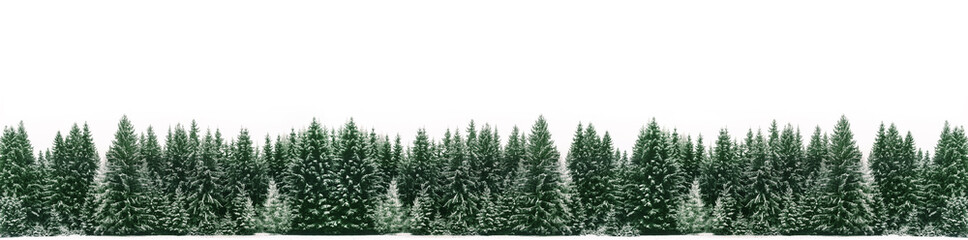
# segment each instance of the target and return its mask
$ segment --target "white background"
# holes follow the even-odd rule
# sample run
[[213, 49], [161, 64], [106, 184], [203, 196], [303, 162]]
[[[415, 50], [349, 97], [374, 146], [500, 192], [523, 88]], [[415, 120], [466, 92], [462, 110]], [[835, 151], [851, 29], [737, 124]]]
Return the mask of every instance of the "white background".
[[339, 126], [352, 116], [360, 125], [393, 135], [399, 133], [408, 143], [420, 126], [439, 139], [446, 128], [464, 128], [469, 120], [496, 125], [505, 138], [514, 124], [528, 129], [540, 113], [547, 117], [560, 151], [565, 153], [577, 123], [590, 122], [612, 133], [618, 148], [630, 149], [640, 128], [654, 116], [661, 125], [692, 135], [703, 134], [710, 145], [721, 127], [727, 127], [736, 136], [743, 136], [748, 128], [767, 128], [772, 119], [799, 126], [806, 140], [818, 124], [828, 132], [842, 113], [848, 117], [865, 157], [880, 121], [896, 122], [902, 131], [912, 130], [919, 147], [932, 151], [945, 119], [958, 126], [968, 122], [968, 96], [968, 1], [394, 1], [4, 1], [0, 2], [0, 126], [24, 121], [36, 150], [49, 148], [56, 131], [67, 131], [73, 122], [90, 122], [99, 151], [106, 152], [121, 116], [126, 113], [140, 130], [152, 124], [162, 140], [169, 126], [197, 119], [202, 127], [220, 128], [229, 138], [247, 126], [260, 144], [265, 133], [275, 135], [306, 126], [315, 116], [330, 126]]

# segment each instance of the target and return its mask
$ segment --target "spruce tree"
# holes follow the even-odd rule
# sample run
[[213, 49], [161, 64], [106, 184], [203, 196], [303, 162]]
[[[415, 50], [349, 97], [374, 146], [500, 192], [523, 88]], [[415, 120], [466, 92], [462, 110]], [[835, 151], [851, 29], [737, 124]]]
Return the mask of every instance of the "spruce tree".
[[709, 228], [710, 225], [709, 212], [703, 203], [698, 181], [694, 181], [691, 185], [689, 193], [686, 196], [677, 206], [677, 210], [675, 212], [675, 216], [677, 223], [677, 228], [680, 233], [699, 233], [706, 232]]
[[[748, 183], [747, 190], [748, 195], [745, 205], [749, 211], [747, 220], [749, 221], [750, 231], [755, 234], [778, 234], [778, 226], [776, 226], [781, 207], [781, 195], [780, 180], [774, 165], [771, 160], [776, 159], [772, 155], [768, 145], [762, 134], [758, 133], [752, 143], [747, 146], [748, 152], [747, 156], [749, 164], [747, 172]], [[770, 138], [774, 145], [778, 145], [779, 137], [774, 137], [775, 125], [771, 129], [771, 134]]]
[[515, 231], [520, 234], [531, 235], [557, 235], [570, 234], [572, 230], [569, 225], [572, 220], [572, 215], [568, 205], [567, 195], [564, 194], [565, 187], [559, 167], [560, 154], [557, 150], [551, 137], [545, 118], [541, 115], [532, 128], [532, 131], [527, 143], [527, 155], [524, 169], [525, 173], [525, 179], [519, 191], [520, 197], [516, 205], [517, 209], [511, 220], [515, 225]]
[[146, 166], [139, 152], [136, 133], [133, 126], [125, 115], [120, 121], [112, 144], [106, 154], [107, 162], [107, 171], [104, 177], [104, 190], [95, 217], [98, 225], [95, 230], [96, 234], [113, 235], [138, 235], [152, 233], [156, 219], [150, 211], [149, 200], [147, 196], [145, 170]]
[[641, 130], [635, 144], [626, 176], [627, 181], [624, 187], [623, 197], [625, 202], [627, 218], [632, 226], [641, 234], [666, 234], [676, 232], [676, 223], [673, 214], [678, 198], [679, 186], [676, 178], [677, 170], [674, 160], [669, 154], [669, 142], [665, 139], [666, 135], [661, 130], [654, 118], [647, 126]]
[[842, 116], [835, 127], [830, 140], [829, 153], [823, 164], [827, 167], [823, 187], [823, 195], [818, 211], [813, 217], [818, 224], [817, 230], [820, 234], [843, 235], [858, 235], [873, 234], [875, 225], [873, 211], [871, 207], [870, 188], [866, 186], [864, 177], [861, 171], [861, 154], [855, 142], [846, 117]]
[[405, 212], [401, 203], [395, 181], [390, 183], [385, 194], [382, 195], [378, 201], [372, 212], [372, 217], [374, 221], [376, 231], [382, 233], [397, 233], [403, 231], [405, 226]]
[[[470, 162], [470, 154], [459, 132], [455, 131], [454, 137], [445, 140], [445, 152], [448, 163], [447, 169], [444, 173], [442, 207], [440, 213], [448, 224], [447, 231], [452, 234], [462, 235], [463, 234], [473, 234], [477, 219], [478, 205], [477, 195], [473, 192], [477, 187], [477, 181], [471, 173]], [[468, 129], [469, 135], [474, 135], [473, 122]]]
[[484, 188], [491, 189], [498, 189], [504, 177], [500, 175], [501, 148], [499, 136], [497, 130], [492, 128], [489, 124], [485, 124], [481, 129], [476, 138], [476, 143], [470, 146], [468, 150], [472, 154], [471, 163], [471, 169], [476, 173], [479, 183], [474, 190], [477, 195], [483, 195]]
[[526, 143], [525, 134], [522, 134], [517, 126], [514, 126], [508, 138], [504, 151], [503, 161], [500, 165], [500, 175], [505, 177], [504, 183], [499, 190], [503, 192], [511, 188], [513, 184], [514, 178], [518, 175], [517, 171], [526, 156], [526, 149], [525, 147]]
[[336, 169], [332, 163], [334, 154], [329, 133], [314, 119], [299, 139], [298, 146], [298, 155], [290, 169], [289, 180], [291, 196], [293, 202], [294, 214], [292, 230], [294, 233], [309, 234], [333, 233], [335, 229], [335, 217], [332, 212], [337, 204], [333, 198], [337, 187]]
[[249, 203], [256, 203], [260, 204], [264, 202], [266, 197], [266, 191], [268, 188], [268, 181], [264, 163], [259, 161], [255, 154], [252, 141], [248, 133], [248, 129], [243, 128], [232, 147], [231, 156], [225, 167], [227, 167], [226, 175], [229, 186], [235, 186], [244, 191], [249, 199]]
[[783, 128], [775, 147], [770, 146], [773, 152], [775, 170], [777, 171], [778, 180], [778, 184], [781, 189], [791, 188], [795, 194], [802, 193], [801, 183], [806, 180], [806, 176], [802, 174], [801, 170], [804, 159], [804, 148], [802, 139], [799, 130], [794, 130], [793, 126], [789, 124]]
[[[399, 188], [402, 202], [408, 206], [414, 202], [418, 193], [433, 186], [433, 181], [439, 180], [439, 173], [436, 168], [430, 140], [426, 133], [426, 129], [418, 129], [413, 145], [410, 149], [409, 154], [405, 162], [401, 163], [400, 178]], [[427, 201], [423, 204], [430, 204]], [[428, 205], [423, 207], [430, 207]]]
[[882, 123], [874, 143], [869, 160], [872, 174], [877, 187], [879, 197], [883, 202], [886, 225], [891, 230], [896, 230], [906, 223], [908, 217], [914, 209], [912, 205], [917, 203], [915, 184], [915, 172], [917, 161], [913, 138], [903, 139], [893, 123], [886, 131]]
[[281, 234], [287, 233], [290, 229], [292, 217], [293, 217], [291, 208], [287, 200], [279, 193], [276, 181], [270, 181], [266, 201], [262, 206], [261, 211], [258, 212], [257, 221], [257, 229], [262, 232]]
[[434, 212], [432, 208], [432, 200], [429, 195], [427, 187], [419, 190], [417, 195], [414, 197], [414, 201], [411, 205], [409, 212], [408, 223], [410, 233], [417, 235], [426, 235], [433, 232], [433, 228]]
[[221, 180], [224, 174], [221, 170], [219, 152], [216, 141], [213, 137], [211, 131], [207, 131], [206, 135], [194, 152], [194, 158], [198, 167], [192, 172], [188, 179], [191, 184], [185, 193], [186, 197], [186, 208], [190, 215], [189, 224], [195, 230], [188, 232], [194, 234], [211, 234], [216, 232], [220, 220], [219, 216], [222, 209], [230, 202], [219, 193], [223, 187]]
[[373, 222], [366, 210], [376, 204], [378, 184], [376, 160], [367, 157], [365, 149], [364, 135], [359, 131], [354, 121], [350, 119], [339, 132], [337, 140], [337, 158], [332, 167], [336, 171], [337, 187], [330, 193], [335, 196], [336, 205], [333, 206], [331, 214], [336, 218], [334, 222], [337, 233], [365, 233], [373, 231]]
[[[720, 193], [728, 192], [732, 194], [732, 191], [725, 191], [728, 187], [733, 186], [734, 188], [739, 186], [739, 178], [741, 170], [738, 158], [737, 148], [731, 138], [726, 128], [722, 128], [720, 132], [712, 152], [710, 161], [704, 165], [700, 185], [702, 192], [707, 193], [704, 197], [704, 203], [711, 206], [715, 204], [716, 200], [721, 197]], [[734, 201], [738, 196], [732, 196]]]
[[807, 189], [811, 186], [807, 183], [812, 179], [819, 178], [821, 167], [825, 158], [827, 158], [829, 151], [828, 147], [829, 141], [826, 135], [822, 133], [821, 129], [818, 125], [815, 129], [807, 148], [802, 166], [799, 168], [803, 170], [799, 175], [807, 177], [807, 179], [801, 187], [801, 189]]
[[63, 139], [58, 131], [51, 154], [48, 154], [52, 173], [50, 175], [53, 181], [51, 194], [49, 198], [49, 203], [62, 218], [58, 224], [62, 224], [66, 227], [73, 230], [82, 230], [84, 226], [85, 208], [93, 198], [89, 194], [94, 184], [94, 178], [99, 161], [99, 158], [89, 131], [86, 124], [83, 131], [78, 125], [74, 124], [67, 138]]
[[945, 235], [955, 236], [959, 235], [958, 230], [962, 229], [961, 219], [951, 214], [958, 208], [962, 206], [951, 204], [962, 204], [960, 199], [968, 194], [968, 139], [965, 135], [964, 127], [952, 127], [946, 122], [944, 129], [935, 150], [935, 155], [932, 162], [930, 175], [926, 189], [927, 198], [925, 202], [926, 212], [926, 221], [941, 228]]
[[[194, 166], [194, 154], [195, 146], [194, 139], [190, 138], [189, 133], [179, 124], [175, 126], [174, 131], [170, 130], [166, 138], [164, 158], [167, 159], [162, 163], [158, 164], [154, 163], [149, 163], [149, 169], [165, 178], [165, 184], [166, 194], [174, 193], [179, 188], [186, 188], [189, 183], [186, 182], [190, 171]], [[195, 125], [194, 120], [192, 124], [194, 130]]]
[[567, 159], [569, 172], [571, 173], [572, 183], [575, 189], [573, 213], [585, 226], [579, 230], [595, 231], [605, 226], [609, 211], [615, 207], [613, 200], [613, 162], [611, 137], [606, 133], [605, 137], [600, 139], [593, 125], [589, 124], [583, 131], [580, 124]]

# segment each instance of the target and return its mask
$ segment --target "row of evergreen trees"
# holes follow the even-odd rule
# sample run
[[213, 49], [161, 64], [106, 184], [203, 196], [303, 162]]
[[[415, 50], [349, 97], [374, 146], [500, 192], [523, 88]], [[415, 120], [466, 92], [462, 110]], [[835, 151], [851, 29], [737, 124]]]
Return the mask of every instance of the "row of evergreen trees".
[[641, 129], [630, 154], [614, 147], [609, 133], [599, 134], [592, 124], [578, 126], [563, 165], [544, 118], [540, 116], [528, 134], [515, 127], [505, 142], [490, 124], [478, 128], [473, 121], [464, 129], [448, 130], [440, 140], [434, 140], [421, 128], [407, 147], [399, 139], [359, 129], [352, 119], [340, 128], [326, 128], [314, 120], [306, 129], [266, 139], [259, 148], [245, 128], [235, 139], [225, 140], [219, 130], [202, 132], [194, 122], [169, 129], [162, 145], [152, 127], [139, 135], [127, 117], [123, 117], [102, 166], [87, 125], [74, 125], [65, 138], [58, 132], [52, 148], [35, 154], [23, 126], [5, 128], [0, 143], [0, 236], [79, 234], [113, 235], [182, 234], [249, 234], [257, 232], [305, 234], [366, 234], [408, 232], [416, 234], [628, 235], [696, 233], [777, 235], [785, 234], [859, 235], [892, 234], [965, 236], [968, 231], [968, 146], [964, 128], [945, 125], [933, 156], [916, 148], [910, 132], [903, 136], [894, 125], [881, 126], [867, 162], [863, 162], [846, 117], [842, 117], [829, 135], [817, 127], [806, 145], [799, 130], [788, 124], [781, 130], [775, 121], [766, 132], [749, 130], [744, 138], [733, 138], [725, 128], [708, 147], [701, 135], [694, 138], [663, 129], [654, 119]]

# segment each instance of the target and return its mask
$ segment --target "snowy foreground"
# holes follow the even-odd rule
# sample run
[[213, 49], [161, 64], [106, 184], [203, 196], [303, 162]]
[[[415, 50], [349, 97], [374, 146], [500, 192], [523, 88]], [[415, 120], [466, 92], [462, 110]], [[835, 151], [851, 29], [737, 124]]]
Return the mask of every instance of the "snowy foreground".
[[347, 240], [354, 239], [371, 240], [394, 239], [402, 240], [439, 239], [464, 239], [469, 240], [482, 239], [533, 240], [574, 240], [597, 239], [627, 239], [660, 240], [687, 239], [698, 240], [714, 240], [718, 239], [729, 240], [751, 239], [766, 240], [792, 240], [807, 239], [842, 238], [863, 240], [868, 239], [874, 240], [895, 239], [901, 240], [908, 239], [957, 239], [959, 238], [939, 237], [886, 236], [853, 236], [849, 237], [829, 236], [726, 236], [704, 235], [679, 235], [657, 236], [620, 237], [600, 236], [550, 236], [546, 237], [530, 236], [422, 236], [400, 235], [373, 235], [351, 236], [314, 236], [292, 235], [256, 235], [252, 236], [139, 236], [123, 237], [101, 236], [72, 236], [7, 238], [11, 239], [80, 239], [120, 239], [153, 240], [186, 239], [237, 239], [241, 240], [248, 239], [276, 239], [280, 240], [289, 239], [296, 239]]

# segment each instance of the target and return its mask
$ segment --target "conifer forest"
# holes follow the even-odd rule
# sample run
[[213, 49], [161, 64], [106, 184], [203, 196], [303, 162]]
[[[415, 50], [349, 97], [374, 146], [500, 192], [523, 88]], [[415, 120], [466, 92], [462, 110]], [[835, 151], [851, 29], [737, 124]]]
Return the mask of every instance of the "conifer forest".
[[[0, 236], [105, 235], [247, 235], [258, 233], [324, 235], [409, 233], [416, 235], [606, 235], [621, 236], [711, 233], [718, 235], [873, 235], [968, 236], [968, 140], [964, 127], [945, 124], [934, 149], [918, 149], [911, 133], [891, 123], [882, 123], [876, 136], [854, 136], [848, 118], [843, 116], [829, 128], [798, 129], [791, 123], [776, 123], [760, 129], [721, 129], [717, 136], [682, 135], [653, 119], [643, 125], [633, 146], [614, 146], [610, 133], [587, 122], [576, 125], [571, 143], [554, 143], [547, 121], [541, 116], [530, 127], [514, 128], [506, 134], [486, 123], [470, 122], [441, 136], [429, 136], [425, 129], [417, 129], [413, 142], [402, 142], [399, 136], [361, 128], [351, 119], [340, 126], [325, 126], [316, 120], [279, 135], [251, 136], [245, 127], [232, 139], [223, 138], [223, 129], [200, 129], [196, 122], [176, 124], [168, 129], [145, 128], [143, 132], [136, 131], [134, 118], [121, 117], [115, 133], [92, 133], [84, 122], [72, 125], [67, 132], [58, 132], [50, 149], [34, 149], [23, 124], [5, 127], [0, 138]], [[114, 134], [109, 149], [96, 149], [93, 134]], [[871, 152], [861, 153], [856, 138], [875, 138]]]

